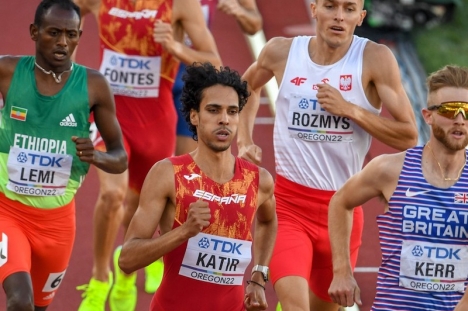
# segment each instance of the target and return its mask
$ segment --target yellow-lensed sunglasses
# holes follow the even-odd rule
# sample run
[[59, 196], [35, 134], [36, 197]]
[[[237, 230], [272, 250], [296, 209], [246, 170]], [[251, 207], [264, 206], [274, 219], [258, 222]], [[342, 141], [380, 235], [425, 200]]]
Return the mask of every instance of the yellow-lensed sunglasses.
[[439, 105], [434, 105], [427, 108], [429, 110], [437, 110], [437, 113], [442, 116], [451, 119], [455, 119], [460, 112], [462, 114], [464, 119], [468, 121], [468, 102], [444, 102]]

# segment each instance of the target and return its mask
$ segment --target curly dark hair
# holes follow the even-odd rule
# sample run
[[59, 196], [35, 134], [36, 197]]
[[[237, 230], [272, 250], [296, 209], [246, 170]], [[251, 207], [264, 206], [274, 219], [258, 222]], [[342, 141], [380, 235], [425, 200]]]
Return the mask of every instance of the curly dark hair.
[[41, 27], [43, 17], [46, 13], [52, 6], [57, 5], [62, 9], [67, 10], [72, 10], [76, 12], [79, 18], [81, 25], [81, 12], [79, 7], [71, 0], [43, 0], [38, 6], [35, 13], [34, 23], [37, 27]]
[[218, 69], [209, 62], [203, 63], [193, 63], [193, 65], [186, 67], [186, 72], [182, 78], [184, 85], [181, 96], [182, 107], [181, 110], [186, 120], [190, 130], [193, 134], [192, 137], [196, 142], [198, 139], [196, 127], [190, 123], [190, 113], [192, 109], [199, 112], [204, 90], [215, 85], [219, 85], [231, 87], [237, 92], [239, 100], [239, 112], [242, 110], [246, 103], [250, 94], [247, 87], [247, 82], [242, 80], [238, 72], [227, 67], [222, 67]]

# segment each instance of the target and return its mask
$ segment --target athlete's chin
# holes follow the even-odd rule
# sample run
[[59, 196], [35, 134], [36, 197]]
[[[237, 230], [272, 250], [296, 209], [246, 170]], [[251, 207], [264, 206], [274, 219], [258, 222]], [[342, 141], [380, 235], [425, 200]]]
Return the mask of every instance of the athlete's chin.
[[223, 152], [229, 149], [231, 145], [230, 141], [229, 143], [223, 143], [225, 144], [216, 143], [218, 144], [213, 143], [209, 144], [208, 147], [215, 152]]

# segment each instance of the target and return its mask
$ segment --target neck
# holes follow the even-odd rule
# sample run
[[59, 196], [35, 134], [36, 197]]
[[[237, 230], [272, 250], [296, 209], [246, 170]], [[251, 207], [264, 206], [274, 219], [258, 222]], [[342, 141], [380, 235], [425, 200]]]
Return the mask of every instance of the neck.
[[73, 70], [73, 64], [72, 62], [69, 68], [70, 69], [65, 70], [58, 74], [51, 70], [46, 70], [35, 61], [35, 66], [46, 75], [51, 75], [54, 79], [56, 83], [61, 83], [62, 79], [62, 75], [65, 73], [70, 72]]
[[318, 35], [315, 39], [311, 39], [311, 41], [309, 44], [309, 53], [311, 60], [315, 63], [319, 65], [330, 65], [335, 63], [342, 59], [345, 56], [349, 49], [354, 38], [350, 38], [349, 42], [336, 47], [331, 46], [326, 42], [322, 39], [320, 39]]
[[444, 146], [440, 144], [436, 144], [432, 142], [429, 142], [425, 145], [429, 152], [429, 156], [432, 160], [433, 165], [436, 172], [443, 181], [448, 182], [452, 182], [457, 181], [460, 177], [466, 164], [466, 153], [465, 149], [455, 151], [447, 150]]
[[232, 179], [234, 173], [235, 159], [231, 152], [230, 148], [225, 151], [219, 152], [214, 152], [210, 149], [207, 153], [201, 147], [200, 149], [200, 142], [198, 148], [192, 152], [190, 154], [197, 165], [203, 172], [207, 176], [211, 179], [219, 183], [224, 183]]

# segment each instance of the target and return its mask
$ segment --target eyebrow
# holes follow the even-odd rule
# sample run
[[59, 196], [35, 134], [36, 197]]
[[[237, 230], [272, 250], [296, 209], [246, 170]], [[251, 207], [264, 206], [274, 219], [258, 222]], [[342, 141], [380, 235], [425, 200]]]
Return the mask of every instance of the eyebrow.
[[[354, 1], [348, 1], [343, 4], [347, 5], [358, 5], [358, 3]], [[335, 0], [324, 0], [324, 2], [329, 2], [334, 3], [337, 1]]]

